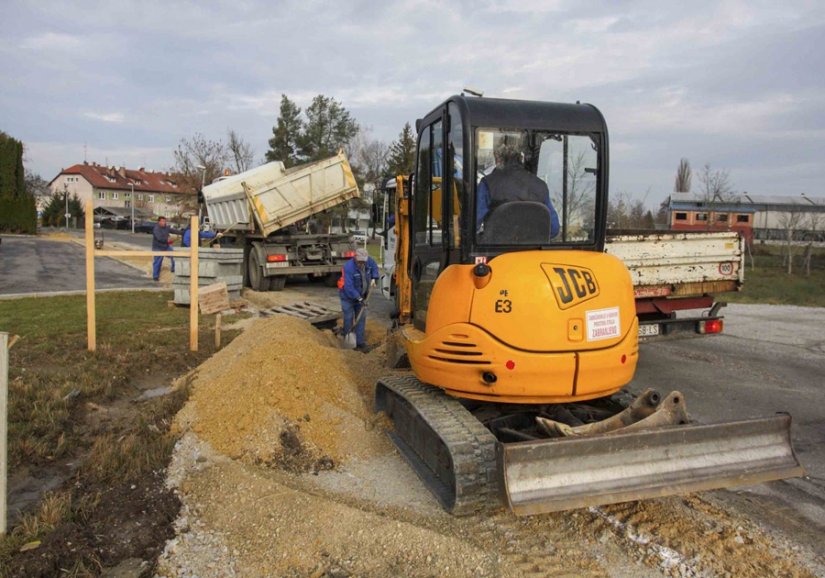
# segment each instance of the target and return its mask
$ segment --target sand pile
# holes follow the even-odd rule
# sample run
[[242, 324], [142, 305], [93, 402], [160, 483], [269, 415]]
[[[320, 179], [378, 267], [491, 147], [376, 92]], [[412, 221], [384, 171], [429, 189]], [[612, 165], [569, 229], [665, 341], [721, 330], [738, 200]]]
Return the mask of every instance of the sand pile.
[[383, 372], [383, 351], [379, 348], [367, 355], [341, 349], [337, 340], [330, 332], [320, 332], [305, 321], [282, 315], [257, 321], [229, 345], [201, 366], [188, 404], [177, 418], [179, 426], [191, 429], [223, 454], [248, 462], [279, 466], [292, 471], [314, 471], [331, 468], [335, 464], [385, 451], [388, 445], [378, 417], [371, 410], [374, 383]]

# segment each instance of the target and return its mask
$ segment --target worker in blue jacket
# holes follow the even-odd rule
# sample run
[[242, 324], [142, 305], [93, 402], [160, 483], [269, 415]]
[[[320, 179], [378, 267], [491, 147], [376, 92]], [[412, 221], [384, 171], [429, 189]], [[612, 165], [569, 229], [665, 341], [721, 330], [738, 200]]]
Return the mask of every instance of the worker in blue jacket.
[[[191, 241], [191, 227], [187, 227], [184, 231], [182, 237], [182, 247], [190, 247]], [[217, 236], [216, 233], [209, 231], [199, 231], [199, 240], [209, 240], [213, 239]]]
[[[345, 263], [338, 284], [342, 310], [344, 317], [344, 335], [348, 334], [352, 329], [353, 321], [365, 305], [365, 301], [370, 287], [375, 287], [379, 274], [377, 263], [368, 254], [365, 248], [358, 248], [354, 257]], [[366, 343], [365, 336], [366, 312], [360, 318], [354, 330], [356, 338], [356, 349], [366, 354], [370, 349]]]
[[[172, 234], [180, 234], [179, 230], [171, 227], [168, 225], [165, 217], [161, 216], [158, 220], [153, 229], [152, 251], [173, 251], [169, 237]], [[162, 256], [155, 256], [153, 260], [153, 280], [158, 281], [159, 279], [163, 258]], [[171, 272], [175, 272], [175, 265], [174, 258], [170, 255], [171, 265]]]

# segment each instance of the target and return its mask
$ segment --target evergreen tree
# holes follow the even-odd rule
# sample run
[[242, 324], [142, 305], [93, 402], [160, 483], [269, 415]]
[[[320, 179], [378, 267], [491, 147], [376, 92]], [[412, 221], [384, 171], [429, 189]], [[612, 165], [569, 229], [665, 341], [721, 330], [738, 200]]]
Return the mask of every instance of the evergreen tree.
[[405, 175], [412, 173], [414, 167], [416, 143], [409, 123], [405, 123], [397, 141], [393, 142], [390, 148], [387, 164], [388, 172], [390, 176]]
[[307, 120], [302, 133], [298, 141], [301, 157], [306, 161], [314, 161], [332, 156], [337, 153], [339, 149], [345, 148], [358, 133], [359, 127], [357, 123], [346, 109], [333, 98], [317, 95], [305, 111]]
[[23, 157], [23, 143], [11, 137], [4, 132], [0, 132], [0, 196], [7, 198], [18, 198], [25, 193], [25, 176], [22, 159]]
[[0, 131], [0, 231], [22, 232], [32, 234], [36, 232], [36, 212], [34, 196], [27, 193], [23, 163], [23, 143]]
[[273, 136], [268, 142], [270, 149], [266, 152], [265, 157], [268, 162], [279, 160], [288, 168], [298, 163], [298, 143], [303, 130], [303, 121], [300, 116], [301, 109], [285, 95], [282, 94], [279, 117], [276, 126], [272, 128]]

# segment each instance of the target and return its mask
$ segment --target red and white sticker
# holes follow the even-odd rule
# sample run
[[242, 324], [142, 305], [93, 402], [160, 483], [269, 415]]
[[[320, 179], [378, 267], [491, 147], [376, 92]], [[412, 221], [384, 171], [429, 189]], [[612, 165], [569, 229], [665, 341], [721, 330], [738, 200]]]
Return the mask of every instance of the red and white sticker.
[[617, 338], [620, 336], [620, 319], [618, 306], [604, 309], [588, 311], [586, 313], [586, 319], [587, 341], [595, 341]]
[[486, 264], [487, 262], [487, 256], [476, 256], [475, 259], [475, 264]]

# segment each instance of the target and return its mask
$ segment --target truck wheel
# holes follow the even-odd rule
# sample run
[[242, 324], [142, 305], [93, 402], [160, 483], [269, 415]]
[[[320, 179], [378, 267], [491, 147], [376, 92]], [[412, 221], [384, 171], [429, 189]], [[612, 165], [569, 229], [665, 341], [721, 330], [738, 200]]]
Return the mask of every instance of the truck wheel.
[[273, 291], [281, 291], [284, 289], [287, 277], [285, 276], [277, 276], [269, 278], [269, 289]]
[[325, 286], [330, 287], [337, 287], [338, 281], [340, 274], [338, 273], [328, 273], [323, 279]]
[[263, 268], [258, 261], [258, 256], [256, 251], [252, 250], [250, 253], [248, 273], [249, 281], [249, 286], [256, 291], [265, 291], [269, 290], [270, 283], [268, 278], [264, 276]]

